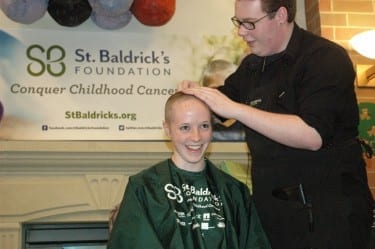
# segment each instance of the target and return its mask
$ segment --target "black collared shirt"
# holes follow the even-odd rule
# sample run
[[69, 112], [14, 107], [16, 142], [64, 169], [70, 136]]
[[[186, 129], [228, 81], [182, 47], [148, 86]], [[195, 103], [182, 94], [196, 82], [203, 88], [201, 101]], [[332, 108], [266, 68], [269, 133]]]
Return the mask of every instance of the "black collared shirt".
[[325, 146], [332, 143], [338, 143], [357, 136], [358, 132], [357, 128], [359, 120], [357, 102], [354, 90], [355, 73], [351, 60], [343, 48], [332, 42], [302, 29], [295, 25], [291, 39], [286, 50], [281, 53], [265, 57], [259, 57], [253, 54], [248, 55], [234, 74], [228, 78], [224, 86], [219, 89], [232, 99], [270, 112], [295, 114], [299, 116], [309, 125], [315, 128], [321, 136]]

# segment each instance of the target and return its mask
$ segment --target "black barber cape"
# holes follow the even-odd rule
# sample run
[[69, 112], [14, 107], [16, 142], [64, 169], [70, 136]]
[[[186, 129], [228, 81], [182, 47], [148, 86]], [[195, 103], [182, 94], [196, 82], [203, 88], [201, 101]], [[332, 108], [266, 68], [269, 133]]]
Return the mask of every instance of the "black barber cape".
[[266, 249], [270, 248], [255, 210], [252, 203], [252, 198], [249, 193], [248, 187], [231, 176], [221, 171], [208, 160], [206, 160], [206, 169], [201, 172], [190, 172], [178, 169], [170, 159], [164, 161], [129, 178], [122, 203], [108, 243], [108, 249], [121, 249], [125, 248], [140, 249], [157, 249], [161, 248], [180, 249], [193, 249], [197, 248], [206, 249], [212, 248], [219, 249], [238, 249], [242, 248], [251, 249], [259, 248]]

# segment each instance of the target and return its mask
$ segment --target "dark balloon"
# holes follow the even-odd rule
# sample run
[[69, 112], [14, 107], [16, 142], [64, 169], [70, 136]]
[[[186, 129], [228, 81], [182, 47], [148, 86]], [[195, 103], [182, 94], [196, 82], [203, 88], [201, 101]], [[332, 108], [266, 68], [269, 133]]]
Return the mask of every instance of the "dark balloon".
[[91, 6], [87, 0], [49, 0], [48, 7], [48, 12], [53, 19], [59, 24], [63, 26], [72, 27], [77, 26], [81, 24], [87, 20], [90, 16], [92, 12]]

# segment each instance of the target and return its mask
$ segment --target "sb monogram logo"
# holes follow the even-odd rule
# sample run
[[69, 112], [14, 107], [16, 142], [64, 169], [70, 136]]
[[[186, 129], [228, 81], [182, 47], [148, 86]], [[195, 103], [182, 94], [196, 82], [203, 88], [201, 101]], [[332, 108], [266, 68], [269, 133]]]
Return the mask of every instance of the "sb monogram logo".
[[63, 61], [66, 54], [64, 49], [60, 46], [54, 45], [46, 49], [39, 45], [35, 44], [27, 48], [26, 52], [27, 58], [33, 61], [27, 65], [27, 71], [30, 75], [35, 76], [40, 76], [46, 72], [53, 76], [57, 77], [63, 75], [66, 70], [66, 66]]
[[180, 189], [177, 187], [171, 184], [166, 184], [164, 187], [165, 192], [166, 190], [167, 196], [168, 198], [172, 200], [176, 200], [178, 203], [182, 203], [183, 202], [183, 198], [181, 194], [182, 193]]

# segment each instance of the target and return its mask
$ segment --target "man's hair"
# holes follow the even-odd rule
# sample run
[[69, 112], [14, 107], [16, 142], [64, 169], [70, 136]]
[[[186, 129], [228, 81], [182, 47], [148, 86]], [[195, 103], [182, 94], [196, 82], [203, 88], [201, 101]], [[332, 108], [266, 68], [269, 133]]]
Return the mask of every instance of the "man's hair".
[[194, 99], [197, 100], [202, 103], [206, 106], [210, 113], [210, 120], [212, 124], [212, 114], [210, 109], [207, 104], [195, 96], [194, 95], [186, 94], [180, 91], [179, 91], [175, 93], [168, 98], [165, 104], [165, 108], [164, 112], [165, 114], [165, 118], [164, 118], [167, 123], [171, 121], [172, 116], [171, 111], [172, 113], [173, 105], [177, 102], [182, 101], [190, 99]]
[[[285, 7], [287, 9], [288, 15], [288, 22], [290, 23], [294, 21], [296, 17], [296, 10], [297, 12], [296, 4], [296, 0], [258, 0], [260, 1], [262, 6], [262, 10], [267, 13], [271, 13], [277, 10], [281, 7]], [[274, 17], [274, 15], [270, 15], [270, 19]], [[253, 2], [255, 0], [249, 0]], [[236, 0], [239, 1], [243, 1], [243, 0]], [[246, 0], [244, 1], [250, 1]]]

